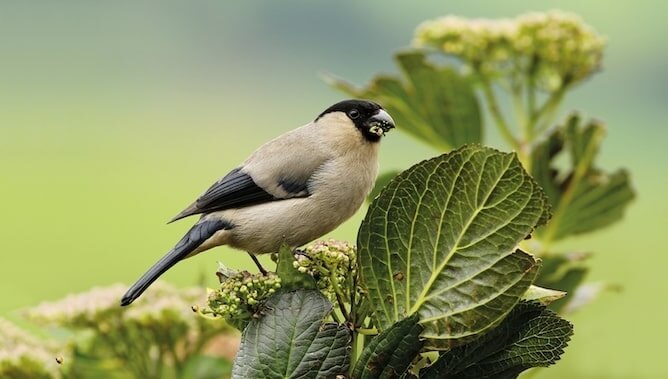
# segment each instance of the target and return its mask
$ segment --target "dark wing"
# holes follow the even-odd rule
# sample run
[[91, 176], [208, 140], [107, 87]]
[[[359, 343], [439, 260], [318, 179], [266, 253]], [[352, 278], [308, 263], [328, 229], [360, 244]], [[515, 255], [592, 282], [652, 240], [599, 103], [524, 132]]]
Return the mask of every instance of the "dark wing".
[[277, 196], [271, 194], [261, 187], [257, 185], [251, 176], [241, 171], [241, 168], [236, 168], [214, 184], [191, 205], [168, 222], [172, 222], [192, 215], [248, 206], [266, 202], [298, 197], [304, 197], [309, 195], [307, 188], [306, 183], [298, 183], [291, 181], [279, 181], [278, 186], [282, 191], [281, 195]]

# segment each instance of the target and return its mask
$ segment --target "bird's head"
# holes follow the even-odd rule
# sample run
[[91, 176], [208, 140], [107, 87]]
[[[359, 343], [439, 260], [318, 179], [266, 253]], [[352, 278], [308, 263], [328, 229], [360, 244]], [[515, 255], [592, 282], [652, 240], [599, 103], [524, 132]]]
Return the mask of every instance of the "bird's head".
[[353, 125], [362, 135], [368, 141], [373, 142], [377, 142], [391, 129], [395, 127], [394, 120], [381, 106], [374, 102], [366, 100], [344, 100], [333, 105], [328, 108], [317, 117], [315, 121], [317, 123], [321, 120], [326, 123], [329, 118], [334, 119], [345, 124]]

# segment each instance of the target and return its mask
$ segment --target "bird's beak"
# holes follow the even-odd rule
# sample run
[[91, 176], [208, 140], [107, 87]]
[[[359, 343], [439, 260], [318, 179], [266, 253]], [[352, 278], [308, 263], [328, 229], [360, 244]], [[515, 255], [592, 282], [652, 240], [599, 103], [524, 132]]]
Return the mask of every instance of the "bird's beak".
[[380, 111], [368, 119], [367, 124], [370, 132], [379, 136], [384, 136], [386, 132], [395, 127], [394, 121], [390, 115], [385, 111], [381, 109]]

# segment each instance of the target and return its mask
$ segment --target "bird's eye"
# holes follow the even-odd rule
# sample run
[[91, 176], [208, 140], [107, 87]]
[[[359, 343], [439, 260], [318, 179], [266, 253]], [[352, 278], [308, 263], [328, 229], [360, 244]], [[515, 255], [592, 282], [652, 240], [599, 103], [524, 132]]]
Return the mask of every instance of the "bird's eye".
[[348, 112], [348, 114], [351, 119], [355, 119], [359, 117], [360, 116], [360, 112], [358, 110], [354, 109]]

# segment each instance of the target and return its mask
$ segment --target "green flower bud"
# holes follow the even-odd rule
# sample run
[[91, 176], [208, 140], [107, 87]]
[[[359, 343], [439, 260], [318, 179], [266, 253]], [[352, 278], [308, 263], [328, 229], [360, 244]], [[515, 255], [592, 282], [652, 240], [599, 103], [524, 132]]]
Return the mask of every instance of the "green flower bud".
[[257, 313], [262, 302], [274, 293], [280, 286], [280, 280], [275, 274], [271, 273], [266, 276], [259, 274], [252, 275], [246, 271], [230, 273], [228, 269], [226, 279], [222, 281], [219, 289], [214, 291], [216, 295], [215, 297], [209, 296], [207, 307], [208, 312], [217, 314], [221, 316], [232, 325], [241, 330], [244, 328], [251, 319], [253, 314]]

